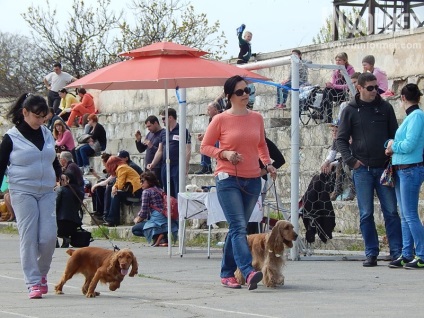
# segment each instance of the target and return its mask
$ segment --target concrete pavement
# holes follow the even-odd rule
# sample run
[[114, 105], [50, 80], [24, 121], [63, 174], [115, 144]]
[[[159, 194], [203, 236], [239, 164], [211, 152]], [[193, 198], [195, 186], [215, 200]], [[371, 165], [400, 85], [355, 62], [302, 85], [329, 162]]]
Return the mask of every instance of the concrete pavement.
[[[139, 243], [123, 242], [115, 242], [120, 248], [129, 247], [137, 257], [139, 262], [139, 277], [126, 277], [118, 290], [112, 293], [103, 285], [99, 285], [97, 289], [102, 295], [93, 299], [86, 299], [81, 292], [84, 277], [78, 274], [64, 286], [65, 295], [55, 295], [52, 291], [39, 300], [29, 300], [23, 278], [19, 257], [19, 240], [17, 235], [0, 234], [0, 318], [24, 317], [28, 318], [73, 317], [188, 317], [385, 317], [396, 317], [407, 315], [419, 316], [424, 307], [421, 294], [424, 270], [389, 269], [386, 261], [379, 261], [379, 266], [372, 268], [363, 268], [360, 261], [319, 261], [318, 257], [303, 258], [299, 261], [288, 261], [284, 269], [285, 285], [277, 288], [266, 288], [261, 283], [256, 291], [248, 291], [245, 287], [237, 291], [220, 286], [219, 273], [221, 254], [221, 249], [213, 249], [210, 260], [206, 258], [206, 249], [187, 248], [187, 253], [181, 258], [178, 254], [178, 248], [173, 248], [174, 256], [168, 256], [166, 248], [153, 248]], [[51, 270], [48, 277], [50, 292], [58, 281], [64, 269], [68, 256], [63, 249], [56, 249]], [[95, 240], [92, 245], [110, 249], [110, 242], [103, 240]]]

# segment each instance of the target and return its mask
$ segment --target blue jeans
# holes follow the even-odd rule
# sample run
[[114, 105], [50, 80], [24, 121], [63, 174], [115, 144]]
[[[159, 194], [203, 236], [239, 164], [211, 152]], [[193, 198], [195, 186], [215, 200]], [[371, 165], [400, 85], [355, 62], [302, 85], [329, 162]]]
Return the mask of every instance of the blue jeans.
[[121, 202], [122, 202], [127, 198], [129, 194], [126, 192], [122, 191], [118, 191], [115, 196], [111, 197], [110, 206], [108, 212], [104, 216], [105, 221], [106, 221], [114, 225], [120, 225], [120, 220]]
[[[179, 187], [179, 168], [178, 164], [176, 165], [170, 165], [170, 193], [172, 197], [176, 198], [178, 197]], [[166, 174], [166, 164], [163, 163], [161, 167], [161, 182], [163, 186], [163, 188], [165, 192], [167, 191]]]
[[395, 174], [395, 187], [398, 204], [400, 208], [403, 246], [402, 251], [403, 258], [413, 259], [414, 255], [413, 249], [415, 245], [415, 254], [419, 257], [424, 260], [424, 228], [420, 220], [418, 213], [418, 205], [420, 188], [424, 180], [424, 167], [413, 167], [402, 170], [397, 170]]
[[[288, 96], [288, 90], [284, 88], [277, 87], [277, 104], [285, 104], [287, 100]], [[291, 81], [289, 81], [284, 84], [283, 85], [287, 87], [291, 88]]]
[[211, 158], [205, 155], [201, 154], [201, 163], [202, 167], [205, 167], [209, 169], [211, 168]]
[[234, 272], [239, 268], [244, 277], [247, 277], [250, 272], [254, 270], [252, 266], [252, 256], [247, 243], [247, 224], [249, 220], [259, 196], [261, 189], [261, 184], [260, 177], [254, 178], [243, 178], [230, 176], [230, 177], [221, 181], [216, 178], [217, 194], [219, 202], [222, 208], [227, 221], [229, 225], [229, 230], [225, 240], [221, 269], [221, 278], [234, 277]]
[[89, 144], [85, 144], [76, 150], [76, 155], [77, 163], [79, 167], [88, 166], [90, 165], [89, 161], [89, 157], [95, 155], [95, 153], [94, 151]]
[[357, 195], [358, 206], [360, 215], [360, 228], [364, 240], [366, 256], [379, 256], [379, 243], [374, 218], [374, 188], [379, 199], [385, 222], [386, 233], [389, 243], [390, 254], [392, 259], [396, 259], [401, 255], [402, 249], [402, 239], [400, 219], [397, 209], [397, 205], [395, 189], [390, 187], [381, 185], [380, 178], [383, 172], [384, 168], [370, 168], [361, 166], [357, 169], [353, 170], [353, 179]]
[[[203, 167], [207, 167], [205, 168], [211, 169], [211, 157], [209, 157], [205, 155], [201, 154], [201, 166]], [[215, 147], [218, 148], [219, 148], [219, 144], [218, 140], [215, 144]]]

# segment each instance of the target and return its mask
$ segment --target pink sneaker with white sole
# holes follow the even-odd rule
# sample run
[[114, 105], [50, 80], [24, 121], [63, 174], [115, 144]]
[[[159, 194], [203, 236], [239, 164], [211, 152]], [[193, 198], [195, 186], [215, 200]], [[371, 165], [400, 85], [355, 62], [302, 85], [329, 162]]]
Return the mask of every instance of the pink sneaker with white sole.
[[246, 282], [248, 286], [248, 290], [252, 290], [257, 289], [257, 284], [261, 281], [263, 277], [263, 273], [259, 271], [251, 271], [246, 280]]
[[29, 288], [29, 298], [32, 299], [38, 299], [42, 298], [42, 292], [40, 290], [40, 286], [38, 285], [36, 285]]
[[236, 289], [240, 289], [241, 287], [241, 286], [237, 281], [235, 277], [230, 277], [226, 278], [221, 278], [221, 284], [225, 287]]
[[41, 280], [41, 284], [39, 286], [39, 290], [43, 293], [41, 294], [46, 294], [48, 293], [48, 289], [47, 278], [46, 276], [43, 276]]

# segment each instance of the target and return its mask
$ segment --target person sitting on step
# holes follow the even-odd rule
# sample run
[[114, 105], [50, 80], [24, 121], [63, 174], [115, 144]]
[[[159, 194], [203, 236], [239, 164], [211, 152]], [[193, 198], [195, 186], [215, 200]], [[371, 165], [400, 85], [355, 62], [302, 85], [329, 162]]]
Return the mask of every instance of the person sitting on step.
[[[78, 184], [76, 179], [72, 173], [66, 172], [61, 176], [60, 184], [62, 185], [55, 191], [57, 192], [56, 203], [57, 236], [63, 239], [61, 247], [64, 248], [68, 248], [70, 243], [70, 238], [76, 233], [78, 228], [82, 225], [82, 221], [80, 217], [79, 212], [84, 197], [84, 193]], [[57, 241], [56, 248], [59, 244]]]

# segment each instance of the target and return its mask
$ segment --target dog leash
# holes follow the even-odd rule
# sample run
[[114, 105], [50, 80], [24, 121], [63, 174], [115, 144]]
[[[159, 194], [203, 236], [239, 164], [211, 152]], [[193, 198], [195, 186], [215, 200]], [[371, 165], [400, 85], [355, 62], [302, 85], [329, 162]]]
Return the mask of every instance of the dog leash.
[[121, 249], [115, 244], [114, 244], [110, 238], [104, 230], [100, 225], [93, 215], [88, 210], [84, 202], [80, 198], [72, 187], [68, 184], [64, 186], [69, 186], [69, 187], [75, 196], [79, 201], [81, 204], [82, 209], [87, 213], [98, 227], [103, 235], [111, 244], [114, 251], [118, 251]]

